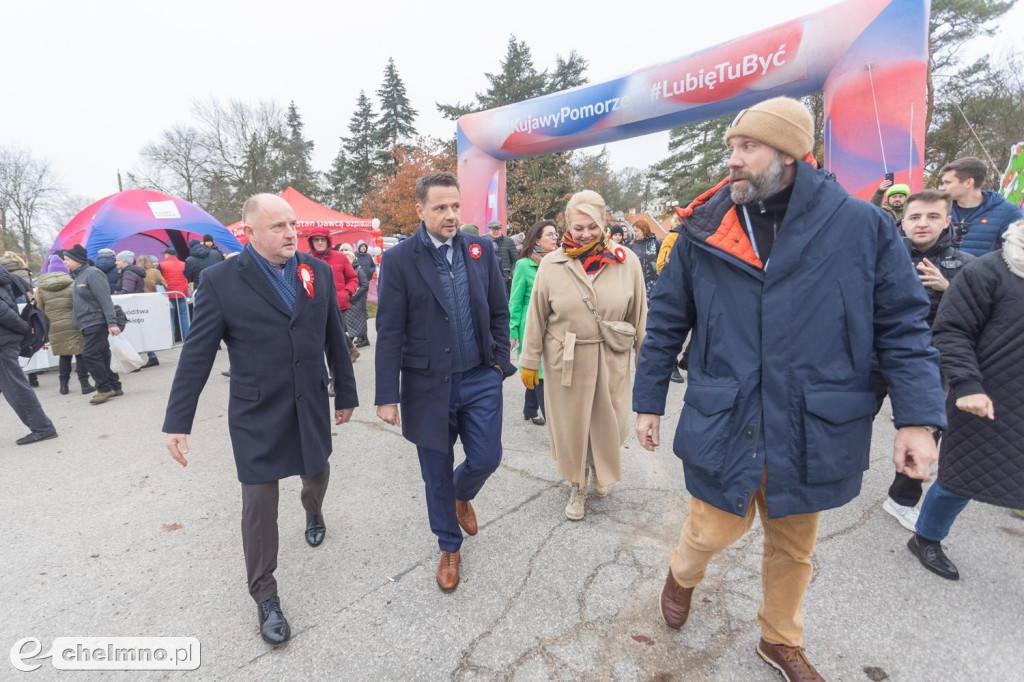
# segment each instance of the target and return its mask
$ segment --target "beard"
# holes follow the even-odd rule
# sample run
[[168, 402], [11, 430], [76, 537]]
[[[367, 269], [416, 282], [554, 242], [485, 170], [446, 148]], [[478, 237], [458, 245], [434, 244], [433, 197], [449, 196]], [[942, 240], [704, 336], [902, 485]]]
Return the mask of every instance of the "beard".
[[742, 179], [747, 181], [745, 185], [741, 186], [730, 184], [730, 194], [734, 203], [742, 205], [764, 200], [784, 189], [785, 185], [785, 170], [782, 153], [776, 151], [768, 167], [759, 174], [753, 174], [740, 171], [733, 171], [730, 175], [730, 182]]

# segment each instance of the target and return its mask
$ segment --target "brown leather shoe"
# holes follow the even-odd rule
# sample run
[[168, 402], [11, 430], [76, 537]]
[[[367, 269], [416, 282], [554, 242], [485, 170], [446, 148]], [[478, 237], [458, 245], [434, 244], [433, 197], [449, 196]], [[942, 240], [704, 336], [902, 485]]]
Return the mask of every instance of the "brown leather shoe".
[[824, 678], [819, 674], [807, 658], [805, 650], [801, 647], [789, 646], [771, 643], [761, 638], [757, 646], [757, 652], [764, 660], [778, 670], [788, 682], [824, 682]]
[[667, 625], [675, 629], [681, 628], [687, 620], [690, 610], [691, 601], [694, 588], [684, 588], [677, 583], [670, 568], [660, 598], [660, 607], [663, 618]]
[[106, 392], [100, 392], [95, 395], [90, 399], [89, 403], [92, 405], [96, 405], [101, 404], [116, 396], [116, 392], [112, 391]]
[[441, 589], [446, 592], [452, 592], [457, 586], [460, 578], [459, 573], [460, 555], [459, 551], [451, 552], [442, 550], [440, 563], [437, 574], [437, 581]]
[[478, 525], [474, 510], [470, 501], [466, 501], [456, 500], [456, 513], [457, 519], [460, 525], [467, 534], [472, 536], [477, 534], [478, 530]]

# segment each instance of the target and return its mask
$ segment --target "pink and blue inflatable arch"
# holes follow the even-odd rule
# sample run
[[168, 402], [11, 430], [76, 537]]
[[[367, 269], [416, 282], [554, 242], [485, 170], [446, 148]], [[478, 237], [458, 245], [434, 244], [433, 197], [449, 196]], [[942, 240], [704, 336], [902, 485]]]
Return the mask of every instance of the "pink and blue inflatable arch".
[[825, 107], [824, 143], [825, 166], [850, 193], [867, 199], [887, 172], [895, 172], [895, 181], [919, 189], [923, 184], [929, 0], [848, 0], [811, 15], [604, 83], [583, 86], [496, 109], [465, 115], [458, 122], [458, 171], [462, 192], [462, 220], [482, 225], [494, 219], [506, 224], [505, 161], [552, 153], [620, 140], [734, 113], [765, 99], [780, 95], [801, 96], [824, 90]]

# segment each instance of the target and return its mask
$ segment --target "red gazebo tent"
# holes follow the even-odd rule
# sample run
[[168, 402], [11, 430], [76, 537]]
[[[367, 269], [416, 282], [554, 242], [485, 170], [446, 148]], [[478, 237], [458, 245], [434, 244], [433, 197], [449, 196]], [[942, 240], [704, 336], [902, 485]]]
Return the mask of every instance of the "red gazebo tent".
[[[371, 248], [374, 244], [371, 220], [336, 211], [316, 202], [289, 186], [279, 194], [294, 210], [297, 221], [297, 230], [300, 238], [304, 238], [313, 227], [326, 227], [331, 231], [333, 245], [343, 242], [351, 243], [354, 248], [358, 241], [364, 240]], [[238, 221], [226, 227], [243, 245], [248, 241], [242, 226], [242, 222]], [[307, 250], [304, 240], [299, 245], [300, 250]]]

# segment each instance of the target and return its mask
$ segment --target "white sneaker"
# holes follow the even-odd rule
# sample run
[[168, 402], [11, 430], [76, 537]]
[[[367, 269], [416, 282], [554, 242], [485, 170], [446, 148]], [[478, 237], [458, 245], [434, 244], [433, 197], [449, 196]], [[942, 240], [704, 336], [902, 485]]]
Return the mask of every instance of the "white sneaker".
[[589, 466], [587, 470], [589, 487], [591, 488], [596, 496], [602, 498], [608, 495], [608, 486], [599, 486], [595, 469], [593, 466]]
[[570, 520], [576, 521], [584, 518], [585, 512], [586, 489], [577, 484], [573, 484], [570, 493], [569, 500], [565, 508], [565, 515]]
[[883, 505], [883, 509], [888, 513], [897, 519], [897, 520], [903, 527], [912, 532], [916, 532], [916, 523], [919, 515], [919, 511], [916, 507], [904, 506], [895, 503], [892, 499], [887, 497]]

